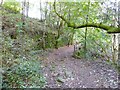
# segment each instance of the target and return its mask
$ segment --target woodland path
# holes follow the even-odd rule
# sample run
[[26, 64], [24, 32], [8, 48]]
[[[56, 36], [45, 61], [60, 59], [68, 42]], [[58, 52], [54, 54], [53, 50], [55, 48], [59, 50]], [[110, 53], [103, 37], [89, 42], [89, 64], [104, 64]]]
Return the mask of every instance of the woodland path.
[[109, 65], [102, 61], [102, 62], [99, 60], [94, 61], [82, 59], [76, 59], [72, 57], [73, 51], [74, 46], [68, 46], [70, 47], [65, 46], [58, 49], [56, 49], [49, 53], [48, 55], [44, 56], [44, 60], [42, 61], [43, 73], [45, 76], [47, 80], [46, 87], [51, 88], [106, 88], [110, 87], [113, 88], [117, 88], [117, 72]]

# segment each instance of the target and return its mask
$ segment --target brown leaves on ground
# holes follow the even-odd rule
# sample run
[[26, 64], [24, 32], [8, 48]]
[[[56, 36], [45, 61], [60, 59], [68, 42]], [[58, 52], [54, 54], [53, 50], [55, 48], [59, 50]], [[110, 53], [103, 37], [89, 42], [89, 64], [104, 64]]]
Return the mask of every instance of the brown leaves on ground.
[[42, 62], [43, 68], [43, 72], [47, 80], [47, 82], [46, 87], [55, 88], [61, 88], [59, 87], [66, 88], [102, 88], [102, 87], [106, 88], [110, 87], [113, 88], [117, 88], [117, 72], [109, 65], [105, 63], [100, 61], [101, 60], [95, 61], [90, 61], [83, 59], [76, 59], [72, 57], [73, 50], [73, 46], [67, 47], [67, 46], [56, 49], [52, 51], [54, 52], [50, 52], [49, 55], [46, 55], [47, 59], [45, 58]]

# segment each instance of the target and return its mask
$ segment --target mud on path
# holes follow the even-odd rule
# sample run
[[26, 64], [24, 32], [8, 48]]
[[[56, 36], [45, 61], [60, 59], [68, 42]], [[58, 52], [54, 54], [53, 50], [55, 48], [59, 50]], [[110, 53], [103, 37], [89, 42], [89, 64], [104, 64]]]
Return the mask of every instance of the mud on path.
[[98, 60], [94, 61], [91, 61], [83, 59], [76, 59], [72, 57], [73, 52], [74, 48], [73, 46], [68, 46], [70, 47], [65, 46], [58, 49], [56, 49], [49, 53], [49, 55], [44, 56], [44, 60], [42, 61], [43, 73], [47, 80], [46, 87], [51, 88], [117, 88], [117, 76], [118, 76], [116, 71], [109, 65]]

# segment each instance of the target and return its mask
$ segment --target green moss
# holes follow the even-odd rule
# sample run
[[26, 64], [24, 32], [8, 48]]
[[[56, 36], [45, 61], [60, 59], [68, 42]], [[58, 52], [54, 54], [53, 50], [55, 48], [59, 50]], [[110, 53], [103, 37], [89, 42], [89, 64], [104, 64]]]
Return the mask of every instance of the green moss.
[[72, 23], [68, 21], [63, 17], [65, 16], [61, 16], [56, 10], [55, 1], [54, 3], [53, 7], [54, 5], [54, 10], [57, 16], [67, 23], [68, 27], [74, 28], [75, 29], [89, 27], [93, 27], [103, 29], [107, 31], [109, 33], [120, 33], [120, 28], [112, 27], [108, 26], [110, 25], [105, 25], [97, 23], [94, 24], [94, 23], [85, 24], [81, 25], [77, 25], [76, 27], [75, 23]]
[[106, 32], [111, 33], [120, 33], [120, 28], [117, 28], [113, 27], [111, 28]]

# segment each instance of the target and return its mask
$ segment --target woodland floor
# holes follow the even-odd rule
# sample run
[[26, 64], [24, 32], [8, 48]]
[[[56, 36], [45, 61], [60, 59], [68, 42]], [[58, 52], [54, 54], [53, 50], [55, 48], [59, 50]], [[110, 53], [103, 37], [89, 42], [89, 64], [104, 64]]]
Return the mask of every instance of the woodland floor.
[[46, 86], [46, 87], [51, 88], [117, 88], [117, 71], [111, 67], [111, 66], [100, 60], [94, 60], [96, 61], [81, 59], [76, 59], [72, 57], [73, 51], [73, 46], [68, 46], [70, 47], [65, 46], [58, 49], [56, 49], [43, 56], [43, 59], [45, 60], [42, 61], [43, 73], [45, 76], [47, 81]]

